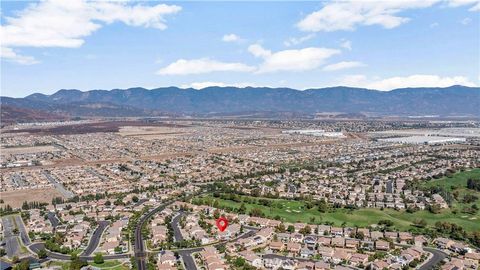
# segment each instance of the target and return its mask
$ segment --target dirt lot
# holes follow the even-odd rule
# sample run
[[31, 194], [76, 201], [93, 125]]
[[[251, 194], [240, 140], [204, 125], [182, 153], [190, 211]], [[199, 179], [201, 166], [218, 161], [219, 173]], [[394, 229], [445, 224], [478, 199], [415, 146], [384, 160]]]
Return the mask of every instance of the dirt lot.
[[105, 122], [101, 122], [81, 124], [61, 126], [50, 127], [42, 128], [33, 128], [18, 130], [7, 130], [3, 133], [22, 133], [26, 132], [31, 134], [48, 135], [78, 134], [94, 133], [103, 132], [118, 132], [121, 126], [145, 126], [168, 127], [185, 127], [185, 125], [173, 124], [166, 122], [159, 122], [137, 121], [107, 121]]
[[190, 133], [192, 130], [187, 127], [165, 127], [153, 126], [155, 127], [149, 126], [122, 126], [118, 132], [121, 136], [130, 137], [134, 137], [147, 140], [163, 139], [176, 136], [178, 135]]
[[5, 204], [8, 204], [14, 208], [17, 207], [21, 207], [24, 201], [31, 201], [44, 202], [51, 203], [52, 198], [59, 197], [63, 197], [56, 189], [52, 188], [47, 188], [45, 189], [39, 189], [19, 190], [3, 192], [0, 192], [0, 198], [3, 199]]
[[22, 147], [1, 148], [0, 149], [0, 153], [1, 155], [22, 154], [48, 152], [60, 150], [54, 146], [46, 145], [47, 146], [42, 146]]

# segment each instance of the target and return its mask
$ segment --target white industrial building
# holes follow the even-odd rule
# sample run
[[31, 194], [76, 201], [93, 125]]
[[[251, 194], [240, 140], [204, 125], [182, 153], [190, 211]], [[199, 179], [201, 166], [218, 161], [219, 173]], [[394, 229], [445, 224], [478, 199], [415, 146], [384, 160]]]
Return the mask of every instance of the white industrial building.
[[312, 130], [288, 130], [282, 131], [282, 133], [287, 134], [296, 134], [305, 135], [316, 136], [331, 137], [340, 138], [344, 137], [344, 134], [341, 132], [327, 132], [324, 130], [314, 129], [310, 129]]
[[379, 139], [379, 141], [386, 142], [396, 143], [413, 144], [439, 144], [458, 143], [465, 142], [466, 138], [453, 137], [433, 136], [410, 136], [406, 137], [399, 137], [383, 139]]

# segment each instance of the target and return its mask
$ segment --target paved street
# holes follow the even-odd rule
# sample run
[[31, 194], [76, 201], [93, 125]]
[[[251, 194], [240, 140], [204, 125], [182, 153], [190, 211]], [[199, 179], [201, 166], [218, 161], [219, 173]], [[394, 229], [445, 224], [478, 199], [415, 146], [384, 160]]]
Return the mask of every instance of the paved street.
[[180, 212], [172, 219], [171, 223], [174, 231], [174, 241], [177, 242], [181, 241], [184, 239], [181, 233], [179, 225], [179, 222], [182, 217], [186, 215], [185, 214], [184, 212]]
[[199, 252], [203, 250], [203, 248], [196, 248], [194, 249], [178, 251], [179, 254], [185, 266], [185, 269], [191, 270], [195, 270], [197, 269], [192, 253]]
[[20, 255], [20, 244], [17, 235], [14, 234], [13, 231], [15, 229], [15, 225], [13, 221], [13, 217], [11, 216], [5, 216], [7, 217], [2, 217], [3, 228], [5, 245], [5, 250], [7, 254], [7, 256], [11, 258], [11, 257]]
[[424, 247], [424, 251], [425, 250], [433, 254], [433, 255], [429, 261], [424, 264], [420, 267], [419, 266], [419, 270], [426, 270], [431, 269], [440, 262], [447, 257], [447, 254], [439, 250], [431, 248]]
[[63, 196], [68, 199], [74, 197], [74, 194], [70, 191], [69, 191], [60, 183], [48, 172], [47, 171], [43, 171], [44, 176], [48, 179]]
[[13, 217], [15, 218], [15, 222], [17, 225], [19, 232], [19, 236], [23, 244], [23, 245], [27, 246], [31, 244], [30, 237], [29, 239], [28, 233], [26, 229], [23, 221], [21, 217], [22, 216], [16, 215]]
[[57, 215], [53, 212], [48, 212], [47, 216], [49, 220], [54, 228], [57, 227], [60, 222], [56, 216]]
[[172, 202], [166, 202], [158, 207], [143, 215], [139, 220], [135, 229], [135, 233], [134, 250], [135, 257], [137, 261], [138, 270], [146, 270], [146, 254], [143, 237], [141, 232], [142, 228], [149, 218], [156, 214], [157, 212], [161, 211], [167, 207]]
[[93, 234], [88, 244], [87, 248], [83, 251], [82, 255], [84, 256], [88, 256], [92, 254], [95, 251], [99, 244], [103, 233], [109, 224], [109, 221], [99, 221], [97, 227], [93, 233]]

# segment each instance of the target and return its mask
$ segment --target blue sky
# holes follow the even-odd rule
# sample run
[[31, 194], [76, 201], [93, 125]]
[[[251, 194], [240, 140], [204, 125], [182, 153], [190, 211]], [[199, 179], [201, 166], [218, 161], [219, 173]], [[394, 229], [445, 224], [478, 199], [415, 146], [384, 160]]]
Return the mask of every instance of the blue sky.
[[454, 84], [476, 86], [480, 85], [480, 2], [471, 0], [433, 1], [392, 1], [374, 2], [370, 1], [282, 2], [153, 2], [87, 2], [75, 1], [15, 2], [2, 1], [0, 38], [1, 46], [1, 95], [20, 97], [36, 92], [50, 94], [60, 89], [78, 89], [82, 90], [139, 87], [152, 88], [170, 86], [202, 88], [211, 85], [290, 87], [300, 89], [344, 85], [385, 90], [413, 86], [448, 86]]

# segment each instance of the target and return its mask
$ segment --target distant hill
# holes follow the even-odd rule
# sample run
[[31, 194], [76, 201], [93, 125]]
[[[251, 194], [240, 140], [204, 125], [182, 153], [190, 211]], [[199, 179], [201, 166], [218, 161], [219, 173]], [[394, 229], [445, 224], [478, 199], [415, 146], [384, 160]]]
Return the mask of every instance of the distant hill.
[[444, 88], [415, 88], [397, 89], [390, 91], [380, 91], [360, 88], [340, 87], [335, 87], [316, 89], [310, 89], [302, 91], [288, 88], [279, 88], [249, 87], [245, 88], [225, 87], [209, 87], [201, 90], [189, 89], [182, 89], [175, 87], [159, 88], [150, 90], [142, 88], [82, 91], [76, 90], [61, 90], [51, 95], [33, 94], [23, 98], [15, 98], [1, 97], [1, 103], [6, 105], [38, 110], [72, 116], [142, 116], [165, 115], [227, 116], [238, 115], [273, 115], [279, 117], [283, 115], [298, 116], [312, 115], [324, 112], [338, 112], [345, 115], [390, 116], [415, 116], [428, 115], [451, 116], [480, 116], [480, 87], [451, 86]]
[[44, 111], [34, 110], [26, 108], [15, 107], [7, 105], [2, 104], [1, 109], [1, 118], [0, 116], [2, 126], [8, 124], [16, 123], [21, 122], [29, 122], [48, 121], [67, 120], [68, 117]]

